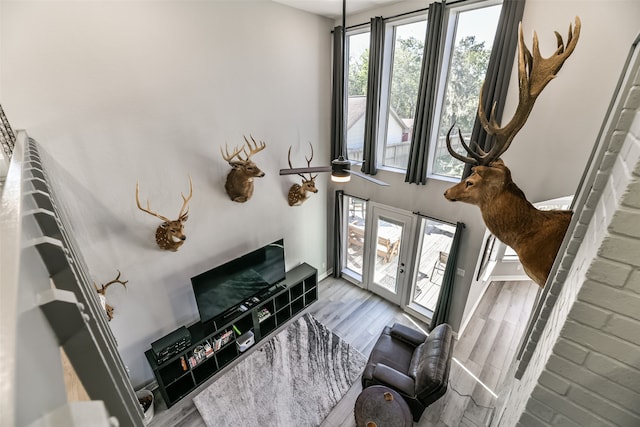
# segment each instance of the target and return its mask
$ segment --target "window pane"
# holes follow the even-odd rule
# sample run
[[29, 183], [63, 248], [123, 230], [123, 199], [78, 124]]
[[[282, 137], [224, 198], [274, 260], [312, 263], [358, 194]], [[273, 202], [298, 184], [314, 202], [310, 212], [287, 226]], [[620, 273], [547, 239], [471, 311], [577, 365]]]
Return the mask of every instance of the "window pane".
[[370, 32], [347, 35], [348, 71], [348, 84], [347, 91], [348, 95], [347, 116], [346, 124], [347, 128], [347, 155], [350, 160], [363, 160], [364, 134], [368, 72]]
[[394, 31], [394, 38], [388, 113], [386, 125], [386, 134], [382, 164], [391, 167], [406, 169], [408, 163], [409, 151], [416, 107], [427, 22], [422, 19], [421, 21], [395, 26]]
[[431, 312], [435, 310], [441, 287], [442, 280], [455, 230], [455, 226], [430, 219], [423, 218], [423, 232], [420, 238], [420, 242], [419, 247], [420, 251], [417, 266], [418, 271], [413, 292], [412, 302]]
[[[484, 80], [501, 8], [501, 4], [479, 9], [458, 12], [454, 44], [451, 54], [443, 105], [440, 120], [432, 173], [457, 178], [461, 177], [464, 168], [464, 164], [450, 156], [446, 147], [446, 135], [453, 122], [462, 132], [463, 136], [467, 142], [472, 131], [477, 112], [478, 101], [480, 89]], [[452, 138], [453, 148], [459, 145], [456, 138]], [[465, 153], [460, 146], [460, 152]]]
[[[366, 212], [366, 201], [356, 198], [345, 196], [344, 201], [348, 211], [346, 212], [347, 224], [347, 231], [346, 235], [347, 241], [345, 246], [346, 248], [346, 259], [343, 263], [346, 274], [355, 273], [355, 276], [361, 279], [363, 271], [364, 244]], [[349, 275], [354, 276], [354, 274]]]
[[386, 289], [390, 292], [396, 294], [398, 291], [398, 255], [400, 252], [400, 238], [403, 232], [403, 225], [387, 218], [379, 217], [377, 227], [377, 235], [376, 256], [374, 276], [374, 283]]

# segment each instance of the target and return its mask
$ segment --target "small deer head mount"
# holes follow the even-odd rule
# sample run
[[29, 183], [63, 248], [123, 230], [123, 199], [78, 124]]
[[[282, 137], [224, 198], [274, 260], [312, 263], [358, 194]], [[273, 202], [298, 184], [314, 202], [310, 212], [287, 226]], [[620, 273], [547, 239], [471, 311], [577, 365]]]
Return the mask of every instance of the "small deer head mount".
[[[246, 146], [243, 145], [241, 148], [235, 147], [231, 154], [225, 145], [225, 152], [220, 148], [222, 156], [229, 164], [233, 168], [226, 177], [225, 189], [232, 201], [243, 203], [250, 199], [253, 193], [254, 186], [253, 181], [255, 177], [264, 177], [265, 173], [252, 161], [250, 160], [253, 155], [265, 149], [267, 145], [263, 142], [258, 142], [251, 136], [252, 143], [245, 137]], [[240, 157], [242, 152], [245, 156], [245, 158]], [[247, 148], [250, 150], [247, 154]]]
[[94, 286], [99, 295], [100, 301], [107, 314], [109, 322], [113, 317], [114, 307], [106, 303], [106, 290], [111, 284], [118, 283], [122, 284], [126, 290], [126, 285], [129, 281], [121, 281], [120, 279], [121, 273], [118, 269], [118, 274], [115, 279], [105, 284], [102, 284], [100, 288], [94, 282]]
[[143, 208], [139, 200], [139, 186], [137, 182], [136, 187], [136, 201], [139, 209], [164, 221], [156, 230], [156, 242], [161, 249], [173, 251], [177, 251], [187, 238], [184, 232], [184, 223], [188, 218], [188, 210], [187, 205], [192, 196], [192, 182], [189, 176], [190, 188], [189, 196], [187, 198], [181, 193], [183, 204], [177, 219], [171, 220], [150, 210], [149, 202], [147, 199], [147, 209]]
[[[299, 206], [309, 198], [308, 192], [317, 193], [317, 189], [315, 186], [315, 179], [318, 175], [309, 174], [308, 178], [303, 174], [298, 174], [302, 179], [302, 184], [293, 184], [290, 188], [288, 194], [288, 202], [289, 206]], [[311, 158], [304, 157], [307, 162], [307, 167], [310, 167], [310, 164], [313, 158], [313, 147], [310, 143], [311, 149]], [[290, 158], [291, 150], [291, 145], [288, 152], [288, 163], [290, 168], [293, 169]]]

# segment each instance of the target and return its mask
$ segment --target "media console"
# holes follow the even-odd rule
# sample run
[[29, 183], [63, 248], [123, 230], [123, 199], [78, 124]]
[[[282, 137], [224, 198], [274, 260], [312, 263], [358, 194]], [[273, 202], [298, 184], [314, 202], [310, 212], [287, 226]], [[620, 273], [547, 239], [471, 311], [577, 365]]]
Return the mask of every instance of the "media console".
[[[187, 327], [191, 337], [191, 345], [181, 351], [165, 362], [158, 364], [152, 348], [146, 351], [145, 355], [152, 369], [158, 384], [159, 390], [168, 407], [170, 407], [241, 355], [251, 345], [246, 338], [251, 331], [253, 342], [257, 343], [274, 331], [280, 328], [291, 318], [318, 299], [317, 282], [317, 270], [304, 262], [286, 273], [286, 278], [277, 285], [267, 290], [263, 294], [245, 301], [242, 308], [238, 308], [205, 324], [199, 322]], [[237, 340], [242, 336], [241, 343]]]

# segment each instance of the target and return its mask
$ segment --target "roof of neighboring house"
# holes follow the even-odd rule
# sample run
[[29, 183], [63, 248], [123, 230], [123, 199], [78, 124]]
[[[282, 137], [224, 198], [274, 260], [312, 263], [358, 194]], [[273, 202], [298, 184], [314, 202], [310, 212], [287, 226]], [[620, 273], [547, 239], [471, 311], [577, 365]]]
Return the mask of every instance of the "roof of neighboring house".
[[[348, 103], [347, 129], [349, 129], [363, 117], [364, 117], [366, 110], [366, 96], [362, 95], [360, 96], [348, 96]], [[391, 116], [405, 129], [411, 129], [414, 120], [410, 118], [406, 119], [399, 117], [395, 110], [391, 107]]]
[[347, 129], [350, 129], [359, 119], [365, 115], [366, 107], [366, 96], [348, 96], [348, 108], [347, 125]]

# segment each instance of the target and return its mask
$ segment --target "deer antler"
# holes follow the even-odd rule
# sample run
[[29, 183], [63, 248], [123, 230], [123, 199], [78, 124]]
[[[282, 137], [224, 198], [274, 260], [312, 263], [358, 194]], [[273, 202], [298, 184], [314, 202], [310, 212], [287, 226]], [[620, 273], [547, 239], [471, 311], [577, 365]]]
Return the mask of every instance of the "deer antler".
[[236, 145], [236, 147], [234, 147], [233, 153], [229, 153], [228, 147], [225, 143], [225, 151], [224, 153], [221, 146], [220, 149], [222, 156], [227, 162], [231, 164], [232, 163], [232, 159], [236, 157], [241, 160], [239, 156], [239, 154], [245, 149], [242, 146], [239, 150]]
[[549, 82], [554, 78], [565, 62], [575, 49], [580, 35], [581, 23], [580, 19], [576, 16], [574, 29], [570, 23], [568, 34], [566, 48], [561, 35], [555, 31], [557, 42], [557, 50], [549, 57], [544, 59], [540, 53], [538, 37], [534, 31], [533, 44], [533, 55], [525, 45], [523, 36], [522, 23], [519, 24], [518, 56], [519, 102], [513, 117], [505, 126], [500, 127], [495, 120], [496, 103], [493, 104], [490, 115], [488, 120], [484, 109], [481, 88], [478, 111], [478, 117], [486, 133], [495, 137], [495, 142], [488, 152], [484, 152], [475, 142], [471, 142], [476, 153], [464, 142], [460, 129], [459, 134], [460, 141], [470, 157], [464, 156], [457, 153], [451, 147], [450, 136], [453, 126], [449, 130], [446, 137], [447, 147], [451, 155], [461, 161], [474, 165], [488, 165], [499, 158], [509, 147], [512, 141], [518, 132], [524, 125], [532, 109], [537, 98]]
[[258, 142], [256, 142], [254, 138], [250, 135], [251, 139], [253, 142], [253, 146], [252, 146], [250, 141], [245, 137], [247, 136], [243, 136], [250, 151], [249, 153], [246, 152], [246, 148], [244, 145], [241, 151], [245, 154], [246, 158], [241, 160], [247, 161], [255, 154], [265, 149], [266, 147], [266, 143], [262, 141]]
[[[307, 158], [305, 155], [305, 159], [307, 162], [307, 167], [309, 167], [314, 155], [313, 147], [311, 143], [310, 142], [311, 152], [311, 158]], [[293, 168], [290, 157], [291, 149], [291, 145], [288, 151], [288, 162], [290, 169], [294, 169]], [[314, 177], [310, 172], [309, 176], [309, 180], [313, 180], [318, 176], [317, 173]], [[298, 173], [297, 175], [304, 179], [304, 180], [308, 180], [307, 179], [304, 175], [305, 174]]]
[[190, 200], [192, 197], [192, 181], [190, 176], [189, 175], [190, 189], [189, 196], [185, 198], [184, 194], [181, 191], [181, 195], [183, 199], [183, 204], [180, 211], [178, 218], [182, 221], [186, 221], [188, 214], [188, 210], [187, 205]]
[[[101, 285], [101, 289], [99, 290], [98, 290], [96, 285], [96, 290], [100, 293], [105, 294], [106, 290], [111, 284], [118, 283], [122, 284], [125, 288], [128, 281], [122, 281], [120, 280], [121, 272], [117, 269], [118, 273], [117, 277], [113, 280], [112, 280], [105, 284]], [[95, 287], [95, 282], [94, 285]]]
[[151, 212], [149, 200], [147, 198], [147, 207], [146, 209], [142, 207], [140, 202], [139, 199], [139, 184], [137, 181], [136, 186], [136, 197], [137, 207], [141, 210], [154, 216], [166, 222], [170, 222], [171, 220], [159, 214], [152, 211]]

